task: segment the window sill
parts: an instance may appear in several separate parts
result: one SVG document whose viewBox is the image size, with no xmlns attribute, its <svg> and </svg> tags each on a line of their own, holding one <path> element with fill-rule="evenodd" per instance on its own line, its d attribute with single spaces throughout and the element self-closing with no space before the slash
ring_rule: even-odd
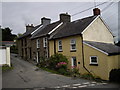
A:
<svg viewBox="0 0 120 90">
<path fill-rule="evenodd" d="M 76 50 L 70 50 L 70 52 L 76 52 Z"/>
<path fill-rule="evenodd" d="M 61 50 L 57 51 L 60 52 L 64 52 Z"/>
<path fill-rule="evenodd" d="M 88 64 L 91 66 L 98 66 L 98 64 Z"/>
</svg>

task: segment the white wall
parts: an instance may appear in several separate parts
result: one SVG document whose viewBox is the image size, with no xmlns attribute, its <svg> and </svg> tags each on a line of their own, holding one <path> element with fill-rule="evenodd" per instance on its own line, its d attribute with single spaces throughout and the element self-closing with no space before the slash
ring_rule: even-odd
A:
<svg viewBox="0 0 120 90">
<path fill-rule="evenodd" d="M 0 65 L 7 64 L 10 66 L 10 47 L 3 47 L 5 48 L 0 48 Z"/>
</svg>

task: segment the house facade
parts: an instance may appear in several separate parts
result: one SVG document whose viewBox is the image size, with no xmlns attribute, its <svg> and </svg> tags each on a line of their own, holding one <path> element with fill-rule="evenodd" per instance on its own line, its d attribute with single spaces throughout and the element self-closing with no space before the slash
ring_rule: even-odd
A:
<svg viewBox="0 0 120 90">
<path fill-rule="evenodd" d="M 31 60 L 32 58 L 32 50 L 31 41 L 30 36 L 31 38 L 31 33 L 35 31 L 35 30 L 41 26 L 42 25 L 35 26 L 31 25 L 27 25 L 26 27 L 26 31 L 23 35 L 18 38 L 18 43 L 17 41 L 18 49 L 18 55 L 24 59 L 25 60 Z"/>
<path fill-rule="evenodd" d="M 33 34 L 31 38 L 32 42 L 32 47 L 34 47 L 32 50 L 33 56 L 32 56 L 35 61 L 36 59 L 37 63 L 39 63 L 44 60 L 47 60 L 49 57 L 49 40 L 48 42 L 49 37 L 50 37 L 55 34 L 58 30 L 59 29 L 63 27 L 66 23 L 70 22 L 70 15 L 66 14 L 60 14 L 60 20 L 52 23 L 50 23 L 40 30 L 39 29 L 39 33 L 38 31 L 34 36 Z M 46 22 L 49 22 L 47 18 Z"/>
<path fill-rule="evenodd" d="M 109 80 L 109 73 L 112 69 L 119 68 L 120 68 L 120 61 L 118 58 L 120 55 L 120 47 L 114 45 L 114 37 L 109 28 L 101 17 L 100 14 L 100 10 L 96 7 L 93 11 L 93 16 L 86 17 L 81 19 L 71 22 L 71 17 L 67 13 L 65 14 L 60 14 L 60 20 L 53 23 L 50 23 L 50 19 L 44 18 L 41 19 L 41 24 L 36 27 L 33 28 L 28 34 L 27 30 L 24 36 L 24 33 L 23 36 L 19 38 L 19 43 L 18 41 L 19 47 L 18 46 L 19 51 L 19 55 L 23 57 L 24 59 L 29 60 L 33 60 L 38 63 L 40 63 L 43 59 L 47 59 L 52 55 L 57 54 L 55 53 L 60 53 L 66 56 L 69 60 L 68 67 L 70 70 L 73 66 L 78 68 L 80 73 L 82 74 L 89 73 L 96 77 L 99 77 L 105 80 Z M 100 72 L 105 72 L 103 73 Z"/>
<path fill-rule="evenodd" d="M 120 48 L 114 45 L 114 37 L 107 26 L 102 19 L 100 15 L 100 13 L 96 13 L 94 10 L 94 15 L 89 17 L 84 18 L 79 20 L 74 21 L 70 23 L 63 28 L 53 36 L 50 39 L 49 44 L 49 48 L 50 56 L 56 53 L 60 53 L 66 56 L 68 56 L 67 57 L 69 61 L 68 68 L 75 66 L 79 69 L 79 71 L 81 74 L 90 73 L 94 76 L 97 77 L 99 77 L 105 80 L 109 80 L 109 73 L 112 69 L 116 68 L 120 68 L 120 61 L 118 57 L 119 57 L 120 52 Z M 98 46 L 93 48 L 93 45 L 97 43 L 98 44 Z M 89 42 L 93 43 L 92 45 L 87 44 L 85 43 Z M 100 49 L 100 46 L 104 46 L 102 47 Z M 97 42 L 95 43 L 92 42 Z M 103 72 L 105 73 L 100 73 Z M 97 8 L 96 10 L 98 10 Z M 107 52 L 106 50 L 107 48 Z M 112 55 L 109 55 L 110 54 Z"/>
</svg>

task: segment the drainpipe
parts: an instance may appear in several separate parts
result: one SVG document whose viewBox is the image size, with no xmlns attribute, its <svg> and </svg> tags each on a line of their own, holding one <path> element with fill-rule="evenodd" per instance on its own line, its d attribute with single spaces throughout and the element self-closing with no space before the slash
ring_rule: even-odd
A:
<svg viewBox="0 0 120 90">
<path fill-rule="evenodd" d="M 82 40 L 82 51 L 83 63 L 83 69 L 84 67 L 86 71 L 91 74 L 89 70 L 85 67 L 84 57 L 84 53 L 83 40 L 83 35 L 80 35 Z"/>
<path fill-rule="evenodd" d="M 56 54 L 56 40 L 54 38 L 54 54 Z"/>
</svg>

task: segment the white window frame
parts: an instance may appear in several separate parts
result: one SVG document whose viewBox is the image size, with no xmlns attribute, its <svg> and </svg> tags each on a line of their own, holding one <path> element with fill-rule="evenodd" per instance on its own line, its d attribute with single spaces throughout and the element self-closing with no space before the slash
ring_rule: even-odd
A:
<svg viewBox="0 0 120 90">
<path fill-rule="evenodd" d="M 58 51 L 62 51 L 63 50 L 59 48 L 62 47 L 62 40 L 58 40 L 58 47 Z M 59 43 L 59 42 L 61 42 L 61 46 Z"/>
<path fill-rule="evenodd" d="M 36 40 L 37 48 L 40 48 L 40 40 L 38 39 Z"/>
<path fill-rule="evenodd" d="M 75 56 L 71 58 L 71 65 L 73 68 L 74 64 L 74 60 L 73 62 L 74 59 L 72 58 L 76 58 L 76 67 L 77 65 L 77 58 Z"/>
<path fill-rule="evenodd" d="M 98 57 L 96 56 L 90 56 L 90 60 L 90 64 L 98 64 Z M 91 60 L 92 57 L 96 57 L 97 58 L 97 62 L 92 62 L 92 58 Z"/>
<path fill-rule="evenodd" d="M 43 47 L 47 47 L 47 37 L 44 37 L 43 40 Z"/>
<path fill-rule="evenodd" d="M 70 42 L 70 49 L 71 51 L 76 50 L 76 40 L 75 39 L 71 39 Z M 75 49 L 72 48 L 72 44 L 73 46 L 75 43 Z M 73 41 L 75 42 L 72 42 Z"/>
</svg>

